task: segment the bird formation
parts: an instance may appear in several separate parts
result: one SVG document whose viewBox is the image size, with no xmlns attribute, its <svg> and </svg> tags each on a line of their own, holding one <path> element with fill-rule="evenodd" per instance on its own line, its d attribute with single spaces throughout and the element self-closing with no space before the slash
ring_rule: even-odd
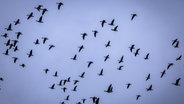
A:
<svg viewBox="0 0 184 104">
<path fill-rule="evenodd" d="M 66 78 L 60 80 L 59 82 L 50 84 L 51 85 L 47 87 L 51 90 L 55 90 L 58 89 L 62 90 L 63 93 L 67 93 L 67 96 L 59 103 L 64 104 L 67 102 L 71 99 L 70 93 L 72 93 L 77 92 L 80 88 L 80 84 L 81 80 L 87 77 L 86 75 L 87 71 L 83 71 L 80 75 L 79 74 L 77 79 L 74 79 L 70 76 Z M 23 33 L 19 31 L 14 33 L 16 34 L 15 40 L 13 39 L 8 38 L 8 32 L 10 31 L 14 31 L 12 27 L 15 26 L 19 25 L 23 22 L 19 19 L 18 19 L 13 23 L 15 24 L 11 23 L 5 28 L 7 32 L 0 36 L 8 40 L 4 44 L 7 48 L 3 54 L 7 56 L 11 56 L 11 52 L 15 52 L 20 51 L 19 46 L 19 40 L 23 34 Z M 113 20 L 108 23 L 105 19 L 100 21 L 101 28 L 105 28 L 105 27 L 109 26 L 111 27 L 111 31 L 116 32 L 118 32 L 119 28 L 115 23 L 115 19 L 111 19 Z M 39 23 L 44 23 L 43 19 L 45 15 L 48 11 L 49 10 L 42 5 L 37 5 L 39 6 L 33 8 L 42 14 L 40 16 L 38 19 L 34 20 Z M 100 102 L 100 97 L 94 96 L 86 98 L 81 98 L 81 100 L 76 102 L 76 104 L 84 104 L 88 100 L 95 104 L 99 104 Z M 84 52 L 85 50 L 85 45 L 83 44 L 78 46 L 78 50 L 72 57 L 68 58 L 73 61 L 77 61 L 80 56 L 83 50 Z M 98 34 L 101 33 L 97 30 L 92 30 L 91 33 L 81 33 L 82 37 L 82 41 L 85 41 L 88 36 L 88 34 L 93 34 L 94 38 L 98 38 Z M 140 48 L 136 48 L 136 44 L 133 44 L 128 48 L 131 54 L 132 52 L 136 58 L 140 53 Z M 33 42 L 32 42 L 34 45 L 47 44 L 48 38 L 49 37 L 41 37 L 43 38 L 38 38 Z M 118 57 L 117 62 L 119 66 L 117 68 L 119 71 L 123 69 L 124 65 L 121 65 L 124 63 L 124 59 L 125 55 L 120 56 L 122 57 Z M 114 84 L 110 83 L 102 92 L 107 93 L 113 93 L 114 91 Z M 20 63 L 19 60 L 20 58 L 16 56 L 12 56 L 13 63 L 18 63 L 20 67 L 24 68 L 26 67 L 25 63 Z M 161 73 L 160 78 L 163 78 L 166 73 L 166 71 L 170 70 L 174 64 L 175 63 L 168 63 L 167 67 Z M 25 54 L 28 58 L 35 57 L 34 51 L 35 50 L 31 49 Z M 86 68 L 91 68 L 91 66 L 95 65 L 95 62 L 89 59 L 86 63 Z M 172 41 L 172 46 L 175 48 L 179 48 L 179 41 L 180 40 L 176 39 Z M 29 20 L 33 19 L 35 16 L 35 14 L 36 13 L 32 12 L 28 14 L 26 19 Z M 152 91 L 154 86 L 151 83 L 150 85 L 145 87 L 145 91 L 149 92 Z M 171 85 L 180 86 L 180 82 L 181 78 L 177 79 L 171 83 Z M 49 74 L 53 71 L 48 68 L 46 68 L 42 70 L 45 75 Z M 105 75 L 104 72 L 104 68 L 103 68 L 96 74 L 100 77 L 102 77 Z M 51 74 L 52 78 L 53 77 L 59 78 L 60 74 L 59 75 L 59 71 L 56 71 Z M 110 60 L 110 54 L 106 54 L 105 56 L 104 54 L 104 60 L 101 61 L 106 62 Z M 108 40 L 105 44 L 104 48 L 108 48 L 112 46 L 111 44 L 111 40 Z M 61 2 L 57 3 L 56 2 L 57 8 L 59 11 L 61 8 L 64 4 Z M 126 83 L 126 89 L 129 89 L 135 86 L 131 83 Z M 150 53 L 146 53 L 144 57 L 143 56 L 144 60 L 149 60 L 150 58 Z M 48 46 L 48 50 L 52 50 L 53 48 L 57 48 L 53 44 L 49 44 Z M 147 77 L 146 77 L 145 81 L 147 81 L 151 80 L 151 73 L 148 73 Z M 142 96 L 141 94 L 137 94 L 136 96 L 135 94 L 135 100 L 139 100 Z M 129 20 L 133 21 L 137 15 L 138 14 L 131 14 L 131 19 Z M 174 60 L 178 61 L 182 59 L 182 55 L 180 55 Z M 4 81 L 5 80 L 1 77 L 0 76 L 0 81 Z M 70 87 L 66 86 L 66 85 L 70 83 L 72 83 Z M 1 86 L 0 89 L 1 91 Z"/>
</svg>

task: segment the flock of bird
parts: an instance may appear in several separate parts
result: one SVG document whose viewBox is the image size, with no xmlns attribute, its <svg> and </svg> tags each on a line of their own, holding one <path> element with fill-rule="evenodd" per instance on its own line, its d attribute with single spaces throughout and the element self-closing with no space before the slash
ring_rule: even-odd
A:
<svg viewBox="0 0 184 104">
<path fill-rule="evenodd" d="M 67 93 L 68 90 L 75 92 L 78 91 L 78 86 L 83 78 L 85 78 L 85 73 L 87 72 L 81 72 L 81 74 L 77 76 L 81 79 L 72 79 L 72 77 L 69 77 L 61 80 L 57 83 L 54 83 L 49 86 L 49 89 L 53 89 L 52 90 L 56 89 L 56 86 L 60 86 L 63 92 L 63 93 Z M 7 56 L 10 56 L 10 51 L 15 52 L 20 51 L 18 43 L 19 43 L 19 40 L 23 34 L 22 32 L 15 32 L 16 36 L 16 39 L 8 39 L 6 43 L 4 43 L 7 48 L 3 54 Z M 41 5 L 37 5 L 39 6 L 33 8 L 40 12 L 41 12 L 41 16 L 35 21 L 39 23 L 44 23 L 43 20 L 44 17 L 46 12 L 48 12 L 47 8 L 42 8 L 45 6 Z M 112 19 L 112 21 L 108 23 L 106 22 L 108 21 L 104 20 L 100 21 L 101 28 L 103 28 L 107 25 L 112 27 L 111 30 L 115 32 L 118 32 L 118 25 L 115 25 L 115 19 Z M 21 20 L 17 19 L 14 23 L 10 23 L 8 27 L 4 29 L 8 31 L 2 35 L 1 36 L 6 39 L 9 37 L 8 32 L 9 31 L 13 31 L 12 27 L 21 24 Z M 91 99 L 94 104 L 99 104 L 100 102 L 100 97 L 94 96 L 87 98 L 83 98 L 79 101 L 75 103 L 78 104 L 84 104 L 86 101 Z M 133 44 L 128 47 L 130 51 L 135 57 L 139 55 L 140 48 L 136 48 L 135 44 Z M 43 44 L 44 44 L 48 41 L 48 37 L 42 37 L 41 39 L 37 39 L 32 43 L 36 45 Z M 160 77 L 161 78 L 163 78 L 166 73 L 174 64 L 175 63 L 168 63 L 166 69 L 161 72 Z M 105 88 L 104 89 L 103 93 L 113 93 L 113 86 L 115 86 L 111 83 Z M 117 60 L 120 65 L 117 69 L 118 70 L 122 70 L 123 66 L 121 63 L 124 63 L 124 56 L 119 57 L 119 60 Z M 172 46 L 175 48 L 179 48 L 179 40 L 175 38 L 172 42 Z M 28 58 L 30 58 L 34 56 L 34 50 L 32 49 L 27 53 L 26 54 Z M 179 78 L 175 80 L 177 81 L 170 83 L 176 86 L 180 86 L 180 82 L 181 78 Z M 78 53 L 80 53 L 85 49 L 85 45 L 80 45 L 78 48 Z M 32 12 L 28 14 L 26 19 L 29 20 L 33 18 L 34 17 L 34 13 Z M 62 104 L 70 100 L 70 94 L 68 94 L 65 99 L 60 102 Z M 69 58 L 72 59 L 70 60 L 77 61 L 79 56 L 76 52 L 73 57 Z M 97 38 L 97 36 L 99 32 L 98 30 L 92 30 L 92 31 L 94 38 Z M 18 63 L 16 62 L 20 59 L 18 57 L 12 55 L 13 63 Z M 146 86 L 146 91 L 153 91 L 153 86 L 152 84 L 147 87 Z M 61 2 L 55 4 L 57 4 L 57 8 L 59 11 L 64 4 Z M 88 35 L 88 33 L 82 33 L 81 35 L 82 37 L 83 42 L 84 41 Z M 110 55 L 108 54 L 104 56 L 104 62 L 108 61 L 110 59 Z M 95 66 L 95 62 L 91 61 L 87 61 L 87 68 L 94 64 Z M 65 86 L 68 83 L 73 83 L 73 87 L 74 88 L 70 89 Z M 104 74 L 104 69 L 102 68 L 99 73 L 96 74 L 99 76 L 103 76 Z M 111 47 L 111 41 L 109 40 L 105 45 L 106 48 Z M 144 60 L 149 60 L 150 56 L 150 53 L 146 53 Z M 50 50 L 56 46 L 52 44 L 48 44 L 48 50 Z M 137 15 L 138 14 L 131 14 L 131 19 L 129 20 L 133 21 Z M 42 70 L 45 72 L 43 73 L 48 74 L 50 70 L 51 69 L 46 68 Z M 145 81 L 147 81 L 151 79 L 151 74 L 149 73 L 146 78 Z M 137 101 L 142 95 L 141 94 L 138 94 L 134 96 Z M 129 89 L 132 85 L 131 83 L 127 83 L 126 85 L 126 89 Z M 53 77 L 58 77 L 58 71 L 53 72 Z M 18 65 L 23 68 L 27 66 L 23 62 Z M 178 61 L 182 59 L 182 55 L 181 55 L 175 59 Z M 0 81 L 3 82 L 4 78 L 0 76 Z M 0 85 L 0 89 L 1 91 L 1 87 Z M 43 40 L 42 41 L 42 42 L 39 41 Z"/>
</svg>

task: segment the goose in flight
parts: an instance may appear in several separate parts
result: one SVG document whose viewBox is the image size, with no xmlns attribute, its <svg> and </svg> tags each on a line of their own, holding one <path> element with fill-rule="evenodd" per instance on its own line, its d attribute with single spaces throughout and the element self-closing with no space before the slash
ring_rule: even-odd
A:
<svg viewBox="0 0 184 104">
<path fill-rule="evenodd" d="M 124 57 L 123 55 L 120 59 L 119 61 L 118 59 L 118 63 L 121 63 L 125 61 L 123 61 Z"/>
<path fill-rule="evenodd" d="M 68 96 L 63 100 L 69 100 L 70 95 L 66 95 Z"/>
<path fill-rule="evenodd" d="M 84 78 L 85 72 L 84 72 L 80 75 L 79 76 L 79 77 Z"/>
<path fill-rule="evenodd" d="M 106 45 L 105 43 L 105 47 L 110 47 L 111 46 L 110 43 L 111 42 L 110 39 L 107 43 Z"/>
<path fill-rule="evenodd" d="M 150 72 L 146 78 L 146 80 L 147 82 L 150 78 L 151 80 L 150 76 Z"/>
<path fill-rule="evenodd" d="M 43 44 L 45 44 L 48 39 L 47 37 L 42 37 L 43 41 Z"/>
<path fill-rule="evenodd" d="M 43 23 L 42 16 L 39 16 L 41 17 L 37 20 L 35 20 L 39 23 Z"/>
<path fill-rule="evenodd" d="M 134 45 L 130 45 L 132 46 L 128 48 L 130 48 L 130 52 L 134 51 L 132 50 L 135 49 L 135 45 L 133 44 Z"/>
<path fill-rule="evenodd" d="M 140 48 L 138 48 L 134 54 L 135 56 L 139 55 Z"/>
<path fill-rule="evenodd" d="M 181 79 L 182 78 L 178 78 L 175 82 L 176 83 L 171 83 L 176 86 L 180 86 L 179 82 Z"/>
<path fill-rule="evenodd" d="M 127 90 L 131 85 L 131 83 L 127 83 L 129 84 L 125 84 L 127 85 Z"/>
<path fill-rule="evenodd" d="M 70 59 L 74 60 L 77 60 L 77 54 L 75 54 L 73 58 Z"/>
<path fill-rule="evenodd" d="M 81 36 L 82 34 L 82 39 L 85 40 L 85 38 L 87 35 L 87 33 L 82 33 Z"/>
<path fill-rule="evenodd" d="M 47 12 L 49 11 L 45 8 L 43 9 L 42 10 L 42 15 L 43 15 Z"/>
<path fill-rule="evenodd" d="M 53 76 L 55 77 L 59 77 L 58 76 L 57 70 Z"/>
<path fill-rule="evenodd" d="M 100 73 L 98 73 L 99 76 L 103 76 L 103 69 L 101 69 Z"/>
<path fill-rule="evenodd" d="M 130 14 L 132 15 L 131 20 L 131 21 L 138 15 L 136 14 Z"/>
<path fill-rule="evenodd" d="M 149 52 L 144 59 L 147 60 L 149 59 Z"/>
<path fill-rule="evenodd" d="M 105 57 L 104 62 L 108 60 L 107 59 L 111 58 L 108 56 L 110 55 L 108 55 L 104 56 L 104 59 Z"/>
<path fill-rule="evenodd" d="M 87 65 L 88 69 L 93 63 L 92 61 L 88 61 L 88 67 Z"/>
<path fill-rule="evenodd" d="M 118 29 L 118 25 L 116 26 L 112 29 L 111 30 L 116 32 L 117 30 L 118 32 L 117 27 Z"/>
<path fill-rule="evenodd" d="M 85 48 L 84 47 L 82 44 L 79 48 L 78 46 L 79 49 L 78 52 L 82 52 L 80 51 Z"/>
<path fill-rule="evenodd" d="M 177 41 L 174 47 L 175 48 L 179 48 L 179 41 Z"/>
<path fill-rule="evenodd" d="M 58 85 L 58 86 L 62 86 L 63 80 L 60 80 L 59 84 Z"/>
<path fill-rule="evenodd" d="M 68 88 L 64 87 L 62 88 L 64 93 L 65 93 L 67 89 Z"/>
<path fill-rule="evenodd" d="M 50 87 L 48 88 L 52 89 L 55 89 L 55 84 L 54 84 Z"/>
<path fill-rule="evenodd" d="M 75 88 L 72 89 L 72 91 L 77 91 L 77 85 L 73 87 Z"/>
<path fill-rule="evenodd" d="M 39 42 L 39 38 L 38 40 L 37 38 L 35 42 L 32 42 L 36 45 L 41 44 Z"/>
<path fill-rule="evenodd" d="M 173 63 L 168 63 L 167 69 L 168 69 L 175 64 Z"/>
<path fill-rule="evenodd" d="M 97 30 L 93 30 L 92 32 L 94 33 L 94 37 L 96 37 L 98 32 Z"/>
<path fill-rule="evenodd" d="M 181 60 L 182 56 L 181 54 L 180 56 L 176 58 L 176 62 L 177 61 Z"/>
<path fill-rule="evenodd" d="M 75 85 L 80 81 L 78 80 L 72 80 L 74 81 L 74 85 Z"/>
<path fill-rule="evenodd" d="M 33 17 L 34 17 L 33 14 L 33 12 L 31 12 L 31 13 L 27 15 L 27 20 L 28 20 Z"/>
<path fill-rule="evenodd" d="M 161 73 L 160 79 L 161 78 L 166 74 L 166 70 L 163 70 Z"/>
<path fill-rule="evenodd" d="M 176 39 L 172 40 L 172 45 L 173 45 L 178 41 L 177 37 Z"/>
<path fill-rule="evenodd" d="M 152 91 L 153 89 L 152 90 L 152 85 L 151 85 L 147 88 L 145 89 L 148 91 Z"/>
<path fill-rule="evenodd" d="M 15 47 L 19 41 L 17 40 L 12 40 L 13 42 L 13 46 Z"/>
<path fill-rule="evenodd" d="M 112 23 L 107 24 L 113 26 L 114 26 L 114 23 L 115 19 L 114 19 L 110 22 Z"/>
<path fill-rule="evenodd" d="M 106 20 L 101 20 L 103 21 L 99 21 L 101 22 L 101 26 L 104 27 L 104 25 L 106 22 Z"/>
<path fill-rule="evenodd" d="M 32 56 L 33 56 L 33 50 L 30 50 L 29 54 L 28 52 L 27 54 L 29 58 Z"/>
<path fill-rule="evenodd" d="M 15 45 L 14 52 L 15 52 L 19 50 L 17 45 L 16 47 Z"/>
<path fill-rule="evenodd" d="M 41 8 L 42 10 L 43 5 L 38 5 L 38 6 L 33 8 L 38 9 L 36 10 L 40 12 Z"/>
<path fill-rule="evenodd" d="M 20 36 L 23 35 L 22 32 L 15 32 L 16 36 L 17 34 L 17 38 L 18 40 Z"/>
<path fill-rule="evenodd" d="M 3 43 L 7 46 L 11 45 L 10 44 L 10 39 L 7 39 L 9 40 L 5 43 Z"/>
<path fill-rule="evenodd" d="M 24 64 L 20 64 L 19 67 L 20 65 L 23 69 L 26 65 Z"/>
<path fill-rule="evenodd" d="M 4 52 L 6 53 L 2 53 L 5 55 L 9 55 L 9 49 L 8 49 Z"/>
<path fill-rule="evenodd" d="M 106 90 L 103 92 L 112 93 L 113 91 L 113 89 L 112 84 L 110 84 L 107 90 Z"/>
<path fill-rule="evenodd" d="M 60 10 L 61 6 L 64 5 L 62 2 L 56 3 L 58 6 L 58 10 Z"/>
<path fill-rule="evenodd" d="M 4 81 L 3 77 L 0 77 L 0 81 Z"/>
<path fill-rule="evenodd" d="M 122 67 L 122 65 L 117 68 L 118 70 L 122 70 L 123 65 Z"/>
<path fill-rule="evenodd" d="M 18 58 L 19 57 L 12 57 L 15 64 L 17 62 Z"/>
<path fill-rule="evenodd" d="M 49 50 L 50 50 L 56 46 L 53 45 L 49 45 Z"/>
<path fill-rule="evenodd" d="M 4 28 L 8 31 L 12 31 L 12 24 L 8 24 L 10 25 L 6 28 Z"/>
<path fill-rule="evenodd" d="M 4 35 L 1 35 L 2 37 L 7 38 L 8 36 L 7 32 L 6 34 L 5 32 Z"/>
<path fill-rule="evenodd" d="M 138 100 L 141 96 L 142 95 L 136 95 L 136 100 Z"/>
<path fill-rule="evenodd" d="M 49 69 L 47 68 L 45 69 L 43 69 L 46 75 L 48 73 Z"/>
<path fill-rule="evenodd" d="M 20 19 L 16 19 L 18 20 L 14 21 L 14 25 L 16 25 L 20 24 Z"/>
</svg>

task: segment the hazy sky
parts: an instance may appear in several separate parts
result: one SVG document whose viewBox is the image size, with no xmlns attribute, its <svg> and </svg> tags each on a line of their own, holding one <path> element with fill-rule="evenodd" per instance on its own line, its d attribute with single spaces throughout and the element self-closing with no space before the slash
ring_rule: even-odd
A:
<svg viewBox="0 0 184 104">
<path fill-rule="evenodd" d="M 60 0 L 0 0 L 0 34 L 8 33 L 8 38 L 0 37 L 0 53 L 5 52 L 7 48 L 4 44 L 8 39 L 15 40 L 16 36 L 15 32 L 21 31 L 23 35 L 20 37 L 18 45 L 19 51 L 15 52 L 11 49 L 8 56 L 0 54 L 0 76 L 4 78 L 4 81 L 0 81 L 0 104 L 58 104 L 63 101 L 67 104 L 74 104 L 78 102 L 83 98 L 87 99 L 86 104 L 92 104 L 90 97 L 95 96 L 100 97 L 100 104 L 183 104 L 184 102 L 184 60 L 176 61 L 176 58 L 184 53 L 184 22 L 183 20 L 184 0 L 129 0 L 62 0 L 64 5 L 59 11 L 56 4 Z M 40 4 L 49 10 L 43 16 L 43 23 L 36 22 L 42 14 L 33 8 Z M 57 85 L 61 79 L 66 79 L 71 76 L 71 82 L 66 84 L 67 90 L 65 93 L 61 90 L 64 86 Z M 140 54 L 136 57 L 130 52 L 129 47 L 135 43 L 135 50 L 140 48 Z M 170 69 L 166 71 L 166 75 L 160 79 L 161 72 L 167 68 L 168 63 L 175 63 Z M 118 25 L 118 32 L 111 31 L 114 26 L 107 25 L 115 18 L 115 26 Z M 179 41 L 179 48 L 174 48 L 171 41 L 177 38 Z M 77 80 L 81 81 L 77 85 L 77 92 L 70 91 L 74 88 L 73 80 Z M 108 93 L 104 92 L 111 83 L 113 86 L 113 93 Z M 172 85 L 177 78 L 181 78 L 180 82 L 181 86 Z M 11 22 L 13 31 L 6 31 L 5 29 Z M 34 57 L 28 58 L 27 54 L 32 48 Z M 49 39 L 46 44 L 42 44 L 42 37 L 48 37 Z M 108 21 L 102 29 L 100 21 L 104 19 Z M 131 22 L 131 14 L 135 12 L 138 16 Z M 153 86 L 153 91 L 147 93 L 146 89 L 152 84 Z M 33 12 L 34 17 L 28 20 L 26 15 Z M 21 24 L 15 26 L 13 21 L 20 19 Z M 89 35 L 83 41 L 81 33 L 86 33 Z M 150 60 L 143 60 L 147 53 L 150 53 Z M 104 76 L 97 76 L 102 68 L 104 69 Z M 79 54 L 78 50 L 80 45 L 84 45 L 84 49 Z M 94 37 L 92 30 L 98 30 L 97 38 Z M 105 45 L 110 40 L 112 45 L 106 49 Z M 94 61 L 90 68 L 87 68 L 88 61 Z M 55 83 L 56 85 L 54 91 L 48 88 Z M 54 49 L 48 50 L 50 44 L 56 45 Z M 14 65 L 12 57 L 18 57 L 18 60 Z M 124 55 L 124 62 L 119 64 L 118 61 Z M 149 73 L 151 74 L 151 79 L 145 82 L 146 78 Z M 77 60 L 75 61 L 70 59 L 77 53 Z M 47 75 L 43 72 L 46 67 L 50 70 Z M 41 44 L 37 45 L 33 43 L 38 38 Z M 110 59 L 104 62 L 104 56 L 109 55 Z M 85 78 L 81 79 L 79 75 L 85 72 Z M 70 95 L 70 100 L 65 102 L 66 95 Z M 129 89 L 126 89 L 127 82 L 132 84 Z M 140 94 L 141 98 L 136 102 L 136 95 Z M 23 63 L 27 66 L 24 68 L 18 66 Z M 116 70 L 121 65 L 125 66 L 120 70 Z M 53 76 L 56 70 L 58 73 L 58 77 Z"/>
</svg>

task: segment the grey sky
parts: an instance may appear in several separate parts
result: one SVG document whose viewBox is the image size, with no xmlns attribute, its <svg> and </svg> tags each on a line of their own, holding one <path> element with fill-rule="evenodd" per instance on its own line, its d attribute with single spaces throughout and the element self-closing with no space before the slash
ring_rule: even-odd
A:
<svg viewBox="0 0 184 104">
<path fill-rule="evenodd" d="M 23 34 L 20 38 L 18 44 L 20 51 L 16 52 L 10 51 L 10 56 L 5 56 L 4 54 L 0 54 L 0 77 L 5 78 L 0 83 L 0 104 L 57 104 L 63 101 L 70 94 L 70 100 L 64 102 L 67 104 L 75 104 L 83 98 L 87 99 L 86 104 L 91 104 L 92 100 L 88 98 L 94 96 L 100 97 L 100 104 L 121 104 L 125 103 L 132 104 L 183 104 L 184 88 L 184 69 L 183 71 L 184 63 L 183 59 L 179 61 L 174 60 L 179 56 L 183 55 L 184 45 L 183 41 L 184 39 L 184 14 L 182 13 L 184 2 L 183 0 L 154 0 L 150 1 L 146 0 L 61 0 L 64 4 L 58 12 L 56 3 L 60 0 L 6 0 L 0 0 L 0 27 L 1 35 L 7 32 L 9 37 L 6 39 L 0 36 L 0 53 L 5 53 L 7 47 L 3 44 L 9 39 L 16 39 L 15 32 L 21 31 Z M 80 80 L 76 92 L 71 91 L 74 86 L 72 81 L 65 86 L 69 89 L 64 94 L 61 88 L 64 88 L 56 85 L 54 90 L 48 89 L 53 83 L 58 84 L 60 80 L 71 77 L 71 81 L 76 79 Z M 33 8 L 40 4 L 49 10 L 43 17 L 43 24 L 35 22 L 42 14 Z M 104 19 L 109 23 L 115 18 L 115 26 L 118 25 L 118 32 L 110 31 L 113 27 L 106 24 L 102 29 L 100 21 Z M 13 31 L 8 32 L 5 29 L 9 24 L 18 19 L 19 17 L 21 24 L 12 27 Z M 140 54 L 136 57 L 130 52 L 129 47 L 134 43 L 136 49 L 140 47 Z M 41 44 L 36 46 L 32 43 L 38 38 L 41 42 L 41 37 L 48 37 L 49 39 L 46 44 Z M 174 63 L 173 67 L 166 71 L 166 75 L 161 79 L 160 76 L 162 71 L 167 68 L 168 63 Z M 115 92 L 108 94 L 103 91 L 112 83 Z M 177 38 L 180 41 L 179 48 L 175 48 L 171 45 L 173 40 Z M 171 84 L 178 78 L 181 78 L 179 87 Z M 27 20 L 27 16 L 30 12 L 34 12 L 34 18 Z M 28 58 L 26 54 L 33 48 L 33 57 Z M 153 84 L 153 91 L 147 93 L 146 88 Z M 98 30 L 99 32 L 95 39 L 91 30 Z M 19 56 L 19 60 L 14 65 L 12 57 Z M 95 63 L 89 68 L 87 68 L 87 61 L 92 61 Z M 78 53 L 78 46 L 84 45 L 85 49 Z M 84 80 L 78 77 L 82 72 L 86 72 Z M 118 65 L 118 61 L 124 54 L 124 62 Z M 138 16 L 131 21 L 131 14 L 135 12 Z M 84 41 L 80 33 L 87 33 L 88 35 Z M 147 53 L 150 53 L 150 60 L 144 60 L 144 58 Z M 111 42 L 111 47 L 105 48 L 105 44 L 110 40 Z M 97 75 L 103 67 L 104 71 L 104 76 Z M 145 79 L 150 72 L 152 78 L 146 82 Z M 109 53 L 110 59 L 104 62 L 104 57 Z M 126 87 L 127 82 L 133 84 L 127 91 Z M 70 59 L 76 54 L 77 54 L 77 62 Z M 49 74 L 45 74 L 43 69 L 50 68 Z M 58 71 L 58 78 L 53 77 L 54 71 Z M 49 44 L 57 46 L 49 51 Z M 24 69 L 18 65 L 23 63 L 27 64 Z M 136 101 L 136 94 L 142 95 L 140 99 Z M 117 70 L 120 65 L 124 66 L 121 71 Z"/>
</svg>

